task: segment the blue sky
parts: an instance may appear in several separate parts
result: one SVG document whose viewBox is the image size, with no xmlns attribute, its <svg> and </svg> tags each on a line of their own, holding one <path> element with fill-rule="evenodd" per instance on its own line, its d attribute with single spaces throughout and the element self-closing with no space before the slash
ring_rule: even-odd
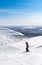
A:
<svg viewBox="0 0 42 65">
<path fill-rule="evenodd" d="M 0 0 L 0 25 L 42 25 L 42 0 Z"/>
</svg>

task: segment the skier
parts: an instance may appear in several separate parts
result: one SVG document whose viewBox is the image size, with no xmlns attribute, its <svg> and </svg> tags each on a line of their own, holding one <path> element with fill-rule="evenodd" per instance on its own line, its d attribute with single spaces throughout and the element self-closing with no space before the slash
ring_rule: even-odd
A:
<svg viewBox="0 0 42 65">
<path fill-rule="evenodd" d="M 28 47 L 29 49 L 29 45 L 27 41 L 26 42 L 26 52 L 30 52 L 29 51 Z"/>
</svg>

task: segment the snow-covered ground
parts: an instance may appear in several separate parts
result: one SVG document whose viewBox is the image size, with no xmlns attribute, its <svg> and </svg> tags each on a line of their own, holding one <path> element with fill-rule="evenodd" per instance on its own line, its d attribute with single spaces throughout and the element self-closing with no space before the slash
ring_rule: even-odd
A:
<svg viewBox="0 0 42 65">
<path fill-rule="evenodd" d="M 19 40 L 17 40 L 18 39 L 12 36 L 12 35 L 24 35 L 18 32 L 15 31 L 12 31 L 13 30 L 5 29 L 5 28 L 0 28 L 0 65 L 42 65 L 42 36 L 34 37 L 33 38 L 24 38 L 20 41 L 20 39 Z M 26 46 L 25 43 L 27 40 L 29 44 L 29 50 L 30 50 L 30 52 L 25 52 L 25 47 Z M 17 41 L 16 40 L 17 40 Z M 16 41 L 16 42 L 15 41 Z"/>
</svg>

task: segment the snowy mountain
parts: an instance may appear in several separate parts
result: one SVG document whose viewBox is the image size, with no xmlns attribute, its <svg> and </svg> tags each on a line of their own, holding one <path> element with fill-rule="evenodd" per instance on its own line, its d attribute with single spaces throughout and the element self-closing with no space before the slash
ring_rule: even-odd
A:
<svg viewBox="0 0 42 65">
<path fill-rule="evenodd" d="M 13 31 L 13 30 L 1 27 L 0 28 L 0 34 L 8 34 L 13 35 L 11 34 L 16 35 L 23 35 L 23 34 L 16 31 Z"/>
<path fill-rule="evenodd" d="M 7 28 L 0 27 L 0 65 L 42 65 L 42 36 L 32 37 L 32 38 L 24 37 L 24 34 L 21 33 Z M 29 44 L 29 50 L 30 52 L 25 52 L 25 48 L 26 48 L 25 42 L 28 41 Z M 19 35 L 18 37 L 17 35 Z M 19 37 L 22 36 L 22 37 Z M 17 37 L 16 37 L 17 36 Z M 23 37 L 23 38 L 22 37 Z"/>
<path fill-rule="evenodd" d="M 13 30 L 14 30 L 23 34 L 26 36 L 31 37 L 37 36 L 41 36 L 42 34 L 42 26 L 7 26 L 3 28 L 7 28 Z"/>
</svg>

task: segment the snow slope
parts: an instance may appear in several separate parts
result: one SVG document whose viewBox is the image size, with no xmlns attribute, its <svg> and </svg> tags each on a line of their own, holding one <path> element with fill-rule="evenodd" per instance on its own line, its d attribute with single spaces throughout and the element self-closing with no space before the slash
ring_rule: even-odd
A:
<svg viewBox="0 0 42 65">
<path fill-rule="evenodd" d="M 0 28 L 0 65 L 42 65 L 42 36 L 35 37 L 31 38 L 23 38 L 20 42 L 20 38 L 17 43 L 16 41 L 15 43 L 15 38 L 17 41 L 17 38 L 13 37 L 12 34 L 17 35 L 24 35 L 18 32 L 7 29 L 3 28 Z M 26 53 L 25 50 L 25 42 L 28 41 L 29 43 L 30 48 L 29 46 L 29 49 L 31 51 Z M 11 33 L 10 34 L 10 32 L 11 32 Z"/>
</svg>

